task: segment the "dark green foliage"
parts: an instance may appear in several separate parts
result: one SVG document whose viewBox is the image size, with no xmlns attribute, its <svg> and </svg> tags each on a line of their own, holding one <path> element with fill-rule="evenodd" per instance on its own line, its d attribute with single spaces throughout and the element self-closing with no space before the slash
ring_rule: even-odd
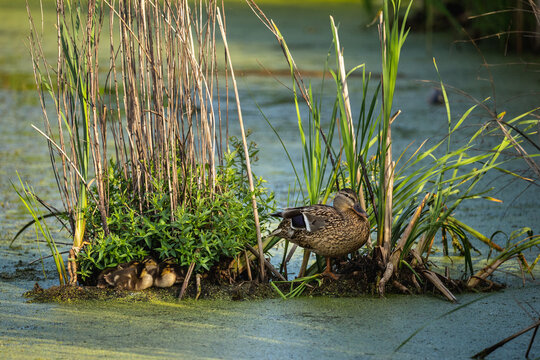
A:
<svg viewBox="0 0 540 360">
<path fill-rule="evenodd" d="M 198 181 L 204 170 L 198 167 L 180 182 L 190 194 L 189 201 L 182 203 L 172 214 L 169 194 L 158 189 L 167 189 L 156 181 L 154 191 L 147 197 L 147 204 L 141 214 L 129 184 L 125 181 L 118 166 L 112 165 L 109 171 L 109 206 L 110 212 L 107 220 L 110 234 L 105 236 L 98 211 L 89 215 L 87 237 L 92 239 L 78 257 L 79 269 L 83 280 L 95 275 L 103 269 L 134 260 L 141 260 L 146 256 L 151 255 L 160 260 L 173 259 L 181 266 L 187 266 L 194 261 L 196 273 L 207 271 L 221 259 L 234 257 L 244 248 L 245 243 L 256 245 L 256 230 L 251 201 L 251 193 L 248 187 L 241 143 L 233 138 L 230 143 L 235 150 L 224 156 L 225 164 L 217 169 L 215 187 L 212 194 L 209 188 L 200 185 Z M 253 177 L 262 230 L 266 228 L 274 207 L 274 194 L 266 190 L 263 178 Z M 250 143 L 250 157 L 253 161 L 257 152 L 253 143 Z M 95 204 L 90 204 L 90 208 L 95 208 Z"/>
</svg>

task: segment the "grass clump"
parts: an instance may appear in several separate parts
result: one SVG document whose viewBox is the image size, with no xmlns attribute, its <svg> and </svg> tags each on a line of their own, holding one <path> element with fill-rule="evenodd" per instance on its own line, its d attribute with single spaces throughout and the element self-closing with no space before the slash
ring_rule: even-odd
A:
<svg viewBox="0 0 540 360">
<path fill-rule="evenodd" d="M 536 262 L 529 266 L 523 252 L 540 245 L 540 236 L 532 234 L 514 239 L 503 248 L 454 217 L 461 205 L 473 199 L 497 200 L 487 195 L 490 189 L 482 188 L 481 182 L 487 174 L 496 171 L 520 177 L 502 167 L 509 161 L 505 154 L 515 152 L 534 163 L 520 147 L 536 134 L 538 120 L 533 117 L 535 109 L 508 120 L 508 124 L 524 123 L 519 129 L 503 125 L 504 114 L 489 114 L 490 118 L 462 144 L 456 144 L 453 140 L 476 109 L 482 107 L 482 101 L 470 108 L 456 120 L 452 115 L 444 84 L 441 79 L 440 86 L 447 112 L 447 135 L 428 148 L 425 140 L 417 149 L 394 156 L 392 146 L 392 123 L 399 120 L 400 110 L 393 109 L 400 54 L 408 34 L 405 24 L 411 3 L 402 10 L 400 0 L 384 0 L 379 20 L 379 32 L 381 44 L 381 78 L 374 91 L 369 86 L 371 76 L 362 64 L 346 72 L 337 27 L 330 16 L 336 62 L 335 69 L 329 70 L 333 78 L 335 99 L 327 129 L 321 127 L 321 114 L 325 113 L 312 93 L 311 87 L 306 88 L 283 36 L 273 21 L 266 18 L 260 9 L 250 0 L 252 7 L 264 23 L 273 33 L 281 46 L 290 67 L 300 134 L 304 151 L 302 161 L 305 183 L 297 176 L 301 195 L 308 194 L 310 202 L 326 201 L 328 194 L 342 187 L 350 187 L 358 192 L 361 205 L 367 211 L 375 240 L 373 246 L 352 255 L 348 262 L 353 265 L 357 260 L 375 270 L 375 276 L 370 278 L 380 295 L 392 287 L 405 292 L 424 292 L 427 288 L 435 289 L 452 302 L 457 300 L 451 291 L 456 283 L 446 275 L 435 273 L 429 260 L 438 246 L 433 244 L 440 241 L 443 256 L 448 256 L 448 238 L 462 251 L 465 271 L 463 277 L 470 280 L 460 287 L 477 288 L 501 263 L 517 257 L 526 272 L 531 273 Z M 493 250 L 499 252 L 495 260 L 482 270 L 474 269 L 471 253 L 474 249 L 470 240 L 472 236 L 484 242 Z M 347 83 L 349 74 L 362 68 L 362 93 L 358 116 L 354 118 Z M 296 296 L 313 281 L 313 276 L 322 270 L 318 259 L 308 270 L 300 272 L 303 279 L 294 281 L 287 293 L 279 293 L 284 297 Z M 485 138 L 498 135 L 496 142 L 485 152 L 477 152 L 476 148 Z M 309 114 L 308 131 L 303 129 L 299 102 L 303 101 Z M 366 267 L 343 266 L 337 266 L 350 274 Z M 291 256 L 283 253 L 283 269 Z M 331 160 L 332 170 L 326 167 Z M 504 137 L 496 132 L 500 128 Z"/>
<path fill-rule="evenodd" d="M 35 25 L 29 8 L 31 30 L 30 43 L 36 84 L 40 97 L 44 121 L 42 128 L 34 127 L 47 141 L 53 171 L 63 206 L 62 210 L 48 208 L 50 213 L 63 214 L 69 235 L 73 240 L 66 267 L 58 261 L 57 269 L 61 284 L 75 285 L 79 277 L 86 282 L 94 279 L 99 271 L 151 255 L 158 260 L 169 260 L 180 266 L 190 266 L 185 280 L 186 286 L 193 271 L 204 272 L 225 258 L 234 258 L 244 246 L 258 244 L 262 258 L 261 226 L 266 223 L 274 196 L 264 188 L 262 179 L 254 179 L 250 167 L 250 156 L 256 156 L 255 148 L 249 149 L 240 114 L 242 142 L 229 138 L 229 93 L 222 94 L 221 80 L 228 81 L 228 72 L 218 75 L 219 60 L 216 50 L 219 33 L 217 21 L 223 22 L 218 2 L 162 1 L 157 2 L 57 0 L 56 27 L 58 58 L 50 62 L 42 48 L 42 35 Z M 23 184 L 21 198 L 29 208 L 38 228 L 50 214 L 41 215 L 33 208 L 41 206 L 39 201 L 30 201 Z M 226 44 L 225 32 L 221 30 L 221 40 Z M 53 245 L 50 251 L 56 256 Z"/>
</svg>

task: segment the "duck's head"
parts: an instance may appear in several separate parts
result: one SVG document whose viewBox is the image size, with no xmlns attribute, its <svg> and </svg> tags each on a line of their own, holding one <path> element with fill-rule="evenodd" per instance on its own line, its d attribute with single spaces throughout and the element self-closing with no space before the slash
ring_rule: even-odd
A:
<svg viewBox="0 0 540 360">
<path fill-rule="evenodd" d="M 340 212 L 345 212 L 351 210 L 355 212 L 359 216 L 363 218 L 367 219 L 367 214 L 362 208 L 359 203 L 356 193 L 352 189 L 348 188 L 344 188 L 337 193 L 335 197 L 333 202 L 333 206 Z"/>
<path fill-rule="evenodd" d="M 169 266 L 165 266 L 167 267 L 163 268 L 160 274 L 162 276 L 170 274 L 174 274 L 175 272 L 173 268 Z"/>
<path fill-rule="evenodd" d="M 151 257 L 147 258 L 143 261 L 144 267 L 147 271 L 151 270 L 156 269 L 158 265 L 156 261 L 152 258 Z"/>
</svg>

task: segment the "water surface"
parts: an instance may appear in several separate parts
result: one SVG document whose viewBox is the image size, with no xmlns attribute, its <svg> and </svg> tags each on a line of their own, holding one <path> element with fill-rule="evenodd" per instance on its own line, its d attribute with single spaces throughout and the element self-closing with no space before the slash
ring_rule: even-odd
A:
<svg viewBox="0 0 540 360">
<path fill-rule="evenodd" d="M 170 304 L 158 303 L 93 302 L 78 304 L 27 304 L 20 294 L 33 287 L 33 278 L 13 278 L 14 269 L 28 269 L 27 263 L 45 249 L 34 244 L 32 231 L 27 232 L 14 249 L 8 248 L 8 240 L 29 219 L 9 182 L 17 180 L 17 172 L 48 202 L 59 204 L 45 142 L 29 125 L 42 123 L 39 101 L 33 87 L 31 60 L 24 45 L 28 34 L 25 9 L 21 3 L 2 0 L 0 6 L 0 131 L 0 325 L 0 354 L 2 358 L 64 358 L 69 357 L 88 358 L 96 356 L 142 358 L 425 358 L 465 358 L 532 323 L 529 316 L 539 310 L 539 282 L 527 282 L 525 288 L 515 276 L 499 272 L 496 279 L 510 284 L 508 289 L 488 296 L 472 294 L 458 295 L 459 304 L 450 304 L 435 296 L 392 296 L 386 299 L 371 297 L 348 299 L 309 298 L 287 301 L 277 299 L 245 302 L 191 301 Z M 252 74 L 240 77 L 239 83 L 245 120 L 261 150 L 256 170 L 277 193 L 280 204 L 284 205 L 287 188 L 295 180 L 280 145 L 262 118 L 257 105 L 277 128 L 298 166 L 301 159 L 292 93 L 274 78 L 252 75 L 262 67 L 281 71 L 286 70 L 286 64 L 273 38 L 243 4 L 235 3 L 227 6 L 229 40 L 236 72 Z M 432 58 L 436 58 L 443 81 L 480 99 L 494 96 L 487 71 L 479 55 L 471 46 L 454 44 L 450 34 L 436 34 L 430 52 L 423 34 L 409 35 L 403 54 L 394 107 L 403 111 L 393 127 L 395 154 L 413 141 L 417 144 L 427 138 L 440 139 L 446 128 L 445 109 L 427 104 L 432 87 L 421 80 L 437 81 Z M 339 26 L 348 69 L 363 62 L 376 77 L 379 72 L 379 47 L 375 27 L 365 29 L 366 19 L 356 4 L 269 6 L 265 8 L 284 34 L 301 70 L 322 71 L 331 41 L 328 14 L 333 14 Z M 480 200 L 470 201 L 456 214 L 489 236 L 497 230 L 507 232 L 530 225 L 537 234 L 540 221 L 539 193 L 537 187 L 526 188 L 525 183 L 494 177 L 490 185 L 500 186 L 494 196 L 503 200 L 502 205 Z M 495 84 L 495 99 L 487 102 L 490 107 L 514 116 L 538 105 L 539 73 L 522 65 L 502 65 L 490 68 Z M 493 358 L 522 358 L 530 335 L 518 339 L 495 352 Z M 483 55 L 493 64 L 522 63 L 539 60 L 526 55 L 505 57 L 486 49 Z M 55 284 L 51 262 L 45 261 L 46 278 L 38 264 L 29 267 L 43 288 Z M 454 115 L 461 115 L 472 103 L 468 98 L 452 93 L 450 98 Z M 354 78 L 349 82 L 354 113 L 360 97 L 361 80 Z M 471 119 L 469 132 L 487 119 L 480 110 Z M 45 25 L 49 35 L 55 14 L 46 6 Z M 422 326 L 426 326 L 406 345 L 394 354 L 396 347 Z M 46 37 L 46 53 L 55 54 L 54 38 Z M 540 356 L 540 343 L 537 339 L 531 355 Z M 313 87 L 318 88 L 322 79 L 312 78 Z M 531 260 L 539 253 L 537 249 L 526 254 Z M 523 163 L 515 162 L 513 168 L 524 169 Z M 288 77 L 278 77 L 281 82 L 290 84 Z M 331 97 L 324 97 L 324 103 L 331 104 Z M 471 305 L 458 309 L 462 305 L 475 300 Z"/>
</svg>

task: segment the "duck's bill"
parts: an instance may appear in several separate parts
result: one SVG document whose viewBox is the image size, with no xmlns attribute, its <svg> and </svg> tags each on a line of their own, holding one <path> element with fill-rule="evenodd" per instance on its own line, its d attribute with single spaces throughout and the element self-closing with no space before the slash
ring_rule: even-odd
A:
<svg viewBox="0 0 540 360">
<path fill-rule="evenodd" d="M 361 208 L 359 204 L 355 204 L 353 208 L 354 211 L 360 216 L 366 218 L 368 218 L 368 216 L 366 212 Z"/>
</svg>

